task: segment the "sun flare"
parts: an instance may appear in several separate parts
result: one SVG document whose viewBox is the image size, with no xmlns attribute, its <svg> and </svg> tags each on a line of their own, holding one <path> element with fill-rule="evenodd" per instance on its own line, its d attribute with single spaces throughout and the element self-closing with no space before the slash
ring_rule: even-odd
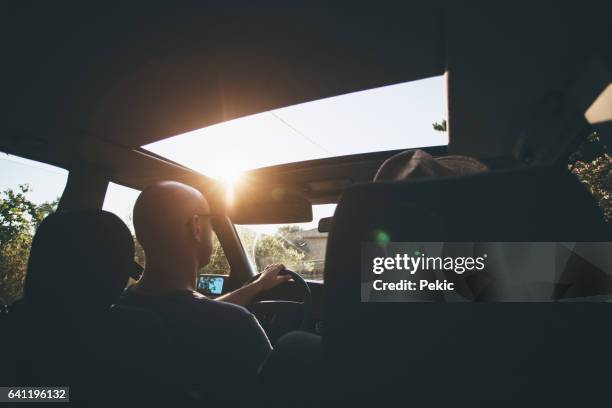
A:
<svg viewBox="0 0 612 408">
<path fill-rule="evenodd" d="M 240 181 L 242 177 L 242 171 L 234 169 L 230 170 L 226 170 L 219 178 L 225 189 L 226 197 L 226 202 L 230 205 L 234 202 L 235 192 L 236 186 Z"/>
</svg>

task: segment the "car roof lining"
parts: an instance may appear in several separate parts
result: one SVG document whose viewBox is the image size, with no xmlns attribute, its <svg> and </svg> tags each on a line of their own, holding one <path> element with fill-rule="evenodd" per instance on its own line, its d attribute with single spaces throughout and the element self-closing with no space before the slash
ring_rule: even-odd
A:
<svg viewBox="0 0 612 408">
<path fill-rule="evenodd" d="M 447 74 L 449 122 L 449 151 L 483 158 L 513 156 L 517 136 L 542 99 L 552 92 L 562 91 L 584 56 L 598 48 L 589 38 L 608 38 L 609 25 L 598 23 L 596 10 L 591 14 L 569 13 L 555 3 L 522 5 L 512 4 L 483 6 L 476 9 L 454 2 L 403 4 L 386 7 L 359 4 L 312 7 L 275 6 L 273 13 L 266 7 L 246 4 L 244 10 L 220 5 L 195 8 L 152 4 L 145 9 L 133 4 L 91 11 L 88 5 L 60 6 L 47 2 L 5 10 L 2 31 L 5 44 L 1 79 L 5 97 L 1 101 L 4 114 L 0 139 L 0 150 L 70 169 L 85 161 L 107 166 L 115 182 L 139 188 L 157 179 L 175 179 L 205 186 L 211 179 L 170 161 L 142 151 L 138 147 L 164 138 L 242 116 L 340 94 L 440 75 Z M 384 152 L 365 161 L 359 157 L 310 162 L 313 171 L 290 172 L 291 166 L 274 166 L 268 173 L 288 174 L 298 184 L 337 161 L 364 170 L 385 156 Z"/>
</svg>

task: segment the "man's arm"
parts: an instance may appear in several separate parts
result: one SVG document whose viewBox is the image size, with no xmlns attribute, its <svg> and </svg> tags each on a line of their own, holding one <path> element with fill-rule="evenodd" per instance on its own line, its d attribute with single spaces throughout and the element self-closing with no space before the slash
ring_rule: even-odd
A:
<svg viewBox="0 0 612 408">
<path fill-rule="evenodd" d="M 257 295 L 291 279 L 290 275 L 278 275 L 286 268 L 281 264 L 273 264 L 266 267 L 265 269 L 257 280 L 251 283 L 225 295 L 219 297 L 215 300 L 219 300 L 239 305 L 245 306 L 253 301 Z"/>
</svg>

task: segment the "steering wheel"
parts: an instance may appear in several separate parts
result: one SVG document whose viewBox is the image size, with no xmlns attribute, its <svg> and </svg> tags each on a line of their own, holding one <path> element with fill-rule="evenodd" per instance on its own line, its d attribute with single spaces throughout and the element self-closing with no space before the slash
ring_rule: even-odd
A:
<svg viewBox="0 0 612 408">
<path fill-rule="evenodd" d="M 283 311 L 295 311 L 296 308 L 301 308 L 301 320 L 299 325 L 299 329 L 304 330 L 308 330 L 310 324 L 312 319 L 312 297 L 310 289 L 307 283 L 300 275 L 293 271 L 285 269 L 278 274 L 283 275 L 290 275 L 303 294 L 301 302 L 284 300 L 264 300 L 251 303 L 247 307 L 260 321 L 263 326 L 272 326 Z M 245 285 L 253 282 L 258 279 L 261 274 L 260 272 L 247 281 Z"/>
</svg>

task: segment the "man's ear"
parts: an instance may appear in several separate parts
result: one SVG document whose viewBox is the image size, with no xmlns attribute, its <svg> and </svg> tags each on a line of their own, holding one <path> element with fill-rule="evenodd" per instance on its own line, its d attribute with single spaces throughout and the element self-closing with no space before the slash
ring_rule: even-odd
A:
<svg viewBox="0 0 612 408">
<path fill-rule="evenodd" d="M 193 215 L 190 221 L 190 232 L 191 236 L 196 242 L 200 242 L 201 240 L 202 226 L 201 227 L 200 217 L 197 215 Z"/>
</svg>

